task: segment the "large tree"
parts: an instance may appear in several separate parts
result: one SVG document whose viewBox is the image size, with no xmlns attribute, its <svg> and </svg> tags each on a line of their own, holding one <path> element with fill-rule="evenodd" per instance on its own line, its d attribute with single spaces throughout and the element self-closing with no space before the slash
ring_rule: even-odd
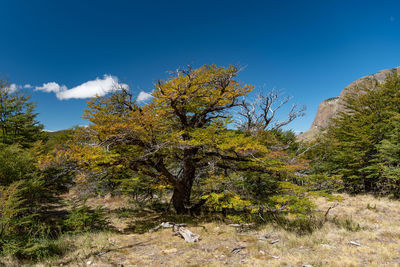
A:
<svg viewBox="0 0 400 267">
<path fill-rule="evenodd" d="M 139 106 L 123 87 L 111 96 L 96 98 L 90 101 L 84 117 L 92 124 L 80 134 L 77 149 L 81 159 L 89 165 L 106 166 L 117 169 L 126 168 L 140 176 L 145 176 L 156 182 L 173 188 L 172 202 L 177 213 L 186 213 L 194 210 L 206 201 L 200 197 L 198 203 L 191 203 L 192 188 L 194 183 L 212 177 L 226 177 L 233 172 L 247 172 L 260 181 L 263 179 L 255 173 L 264 173 L 265 179 L 271 179 L 271 174 L 282 166 L 280 161 L 276 159 L 277 155 L 268 155 L 268 149 L 259 138 L 245 131 L 238 131 L 228 128 L 233 125 L 232 114 L 233 108 L 241 104 L 241 99 L 253 90 L 253 86 L 241 84 L 236 78 L 239 70 L 236 66 L 222 67 L 206 65 L 198 69 L 189 68 L 171 73 L 169 80 L 159 80 L 155 85 L 151 102 Z"/>
</svg>

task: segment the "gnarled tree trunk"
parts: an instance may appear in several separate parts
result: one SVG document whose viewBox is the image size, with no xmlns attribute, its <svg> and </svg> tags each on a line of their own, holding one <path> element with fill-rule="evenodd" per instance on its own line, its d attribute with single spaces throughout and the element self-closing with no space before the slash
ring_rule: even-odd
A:
<svg viewBox="0 0 400 267">
<path fill-rule="evenodd" d="M 172 199 L 172 203 L 177 214 L 185 214 L 189 213 L 189 209 L 188 208 L 190 204 L 190 198 L 191 188 L 189 188 L 183 184 L 182 185 L 181 183 L 174 187 L 174 189 Z"/>
<path fill-rule="evenodd" d="M 195 178 L 196 169 L 196 165 L 193 159 L 196 153 L 197 153 L 197 149 L 188 149 L 184 151 L 183 167 L 182 172 L 180 178 L 174 186 L 174 189 L 172 199 L 172 203 L 175 209 L 178 214 L 184 214 L 190 212 L 190 201 L 191 193 L 193 182 Z"/>
</svg>

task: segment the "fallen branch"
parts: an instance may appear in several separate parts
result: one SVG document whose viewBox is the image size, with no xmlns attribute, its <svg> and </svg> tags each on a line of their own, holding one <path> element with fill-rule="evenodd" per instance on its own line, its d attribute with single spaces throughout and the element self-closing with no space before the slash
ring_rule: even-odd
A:
<svg viewBox="0 0 400 267">
<path fill-rule="evenodd" d="M 326 222 L 327 221 L 327 217 L 330 210 L 338 206 L 340 204 L 336 203 L 335 204 L 329 207 L 326 212 L 324 216 L 324 221 Z"/>
<path fill-rule="evenodd" d="M 194 233 L 187 229 L 182 227 L 178 227 L 176 232 L 174 233 L 180 235 L 186 242 L 191 243 L 198 242 L 200 238 L 200 236 Z"/>
<path fill-rule="evenodd" d="M 255 225 L 253 224 L 230 224 L 228 225 L 235 228 L 237 232 L 243 232 L 249 229 L 253 226 Z"/>
<path fill-rule="evenodd" d="M 240 252 L 242 250 L 246 248 L 247 247 L 242 247 L 244 246 L 236 248 L 235 248 L 231 250 L 232 255 L 233 254 L 236 254 Z"/>
<path fill-rule="evenodd" d="M 149 230 L 149 232 L 154 232 L 162 228 L 172 228 L 175 235 L 180 235 L 185 241 L 190 243 L 197 242 L 199 241 L 200 237 L 199 235 L 195 234 L 189 230 L 183 227 L 187 225 L 185 224 L 177 224 L 169 222 L 162 222 L 161 224 Z"/>
<path fill-rule="evenodd" d="M 179 227 L 186 226 L 186 224 L 177 224 L 169 222 L 162 222 L 161 224 L 149 230 L 149 232 L 154 232 L 160 229 L 161 228 L 168 228 Z"/>
<path fill-rule="evenodd" d="M 254 226 L 254 223 L 249 223 L 245 224 L 229 224 L 229 226 L 233 227 L 237 227 L 241 228 Z"/>
<path fill-rule="evenodd" d="M 270 241 L 270 244 L 274 244 L 279 242 L 281 240 L 278 239 Z"/>
</svg>

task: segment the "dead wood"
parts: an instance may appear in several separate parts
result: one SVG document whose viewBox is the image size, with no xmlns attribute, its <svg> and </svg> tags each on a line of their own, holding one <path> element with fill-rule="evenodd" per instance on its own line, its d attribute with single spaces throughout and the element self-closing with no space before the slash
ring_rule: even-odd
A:
<svg viewBox="0 0 400 267">
<path fill-rule="evenodd" d="M 149 230 L 149 232 L 154 232 L 160 229 L 161 228 L 172 228 L 175 235 L 180 235 L 185 241 L 190 243 L 197 242 L 199 241 L 200 237 L 199 235 L 195 234 L 189 230 L 183 227 L 187 225 L 185 224 L 177 224 L 169 222 L 162 222 L 161 224 Z"/>
<path fill-rule="evenodd" d="M 329 207 L 326 212 L 324 216 L 324 221 L 326 222 L 327 221 L 327 217 L 330 210 L 338 206 L 340 204 L 336 203 L 335 204 Z"/>
<path fill-rule="evenodd" d="M 186 226 L 186 224 L 177 224 L 169 222 L 162 222 L 161 224 L 149 230 L 149 232 L 154 232 L 160 229 L 161 228 L 168 228 L 179 227 Z"/>
<path fill-rule="evenodd" d="M 198 242 L 200 238 L 200 236 L 183 227 L 177 227 L 177 231 L 175 233 L 181 236 L 186 242 L 191 243 Z"/>
</svg>

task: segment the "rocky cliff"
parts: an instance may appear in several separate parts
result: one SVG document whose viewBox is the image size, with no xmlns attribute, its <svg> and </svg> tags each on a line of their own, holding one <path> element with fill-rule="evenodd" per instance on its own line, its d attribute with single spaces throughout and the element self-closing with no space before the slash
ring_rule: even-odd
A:
<svg viewBox="0 0 400 267">
<path fill-rule="evenodd" d="M 342 91 L 338 97 L 330 98 L 323 101 L 319 106 L 317 113 L 313 122 L 309 130 L 305 132 L 298 135 L 298 139 L 302 141 L 309 141 L 316 137 L 317 134 L 321 132 L 324 128 L 328 126 L 330 122 L 332 117 L 336 115 L 338 111 L 343 111 L 343 100 L 345 95 L 352 90 L 356 88 L 374 89 L 378 87 L 378 85 L 385 81 L 386 77 L 396 72 L 400 74 L 400 66 L 395 68 L 383 70 L 377 73 L 363 77 L 353 82 L 345 88 Z"/>
</svg>

